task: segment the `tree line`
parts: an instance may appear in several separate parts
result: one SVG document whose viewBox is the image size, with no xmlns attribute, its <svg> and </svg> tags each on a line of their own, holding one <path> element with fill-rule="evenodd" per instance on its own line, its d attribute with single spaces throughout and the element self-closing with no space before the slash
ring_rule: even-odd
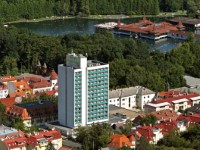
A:
<svg viewBox="0 0 200 150">
<path fill-rule="evenodd" d="M 130 15 L 137 14 L 150 14 L 155 15 L 159 13 L 159 5 L 158 0 L 104 0 L 98 1 L 100 0 L 27 0 L 0 0 L 0 15 L 1 21 L 5 22 L 6 21 L 11 21 L 21 19 L 30 19 L 46 17 L 55 16 L 62 16 L 71 15 L 75 16 L 77 15 L 81 16 L 94 15 L 103 15 L 126 14 Z"/>
<path fill-rule="evenodd" d="M 76 53 L 80 53 L 84 55 L 87 53 L 89 59 L 98 60 L 110 64 L 110 88 L 113 89 L 121 87 L 126 87 L 139 85 L 144 86 L 156 91 L 166 90 L 170 84 L 170 88 L 180 87 L 186 85 L 183 76 L 186 73 L 190 74 L 196 77 L 200 77 L 200 41 L 195 42 L 191 41 L 183 44 L 177 48 L 165 53 L 158 51 L 151 51 L 148 46 L 143 43 L 140 38 L 138 41 L 131 38 L 121 39 L 115 38 L 110 32 L 98 31 L 92 35 L 86 35 L 70 34 L 58 37 L 42 36 L 37 35 L 25 29 L 18 29 L 14 27 L 2 28 L 0 30 L 0 53 L 1 57 L 0 62 L 0 75 L 16 75 L 22 72 L 29 72 L 36 73 L 38 61 L 42 64 L 46 63 L 49 70 L 53 69 L 57 70 L 58 64 L 63 64 L 65 61 L 66 54 L 71 52 L 72 50 Z"/>
<path fill-rule="evenodd" d="M 63 16 L 70 15 L 74 16 L 103 15 L 115 15 L 119 14 L 132 15 L 156 15 L 160 12 L 174 12 L 180 10 L 188 10 L 188 15 L 193 16 L 195 15 L 197 10 L 199 10 L 200 6 L 200 0 L 99 0 L 42 0 L 0 0 L 0 21 L 4 22 L 8 21 L 12 21 L 22 19 L 30 19 L 47 17 L 56 16 Z"/>
</svg>

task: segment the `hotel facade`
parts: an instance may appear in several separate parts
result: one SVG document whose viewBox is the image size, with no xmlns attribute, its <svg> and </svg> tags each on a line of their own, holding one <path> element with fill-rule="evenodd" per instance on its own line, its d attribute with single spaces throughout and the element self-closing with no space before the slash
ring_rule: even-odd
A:
<svg viewBox="0 0 200 150">
<path fill-rule="evenodd" d="M 58 120 L 60 123 L 62 125 L 73 128 L 80 125 L 82 126 L 94 123 L 103 122 L 108 121 L 109 117 L 108 113 L 109 111 L 108 103 L 109 95 L 109 65 L 95 60 L 87 60 L 87 57 L 73 53 L 66 55 L 66 64 L 58 66 L 59 93 L 58 108 Z"/>
</svg>

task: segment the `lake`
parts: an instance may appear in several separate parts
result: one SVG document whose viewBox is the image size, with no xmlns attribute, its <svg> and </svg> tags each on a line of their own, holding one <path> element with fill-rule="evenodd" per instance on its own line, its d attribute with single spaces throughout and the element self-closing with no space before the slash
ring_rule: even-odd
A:
<svg viewBox="0 0 200 150">
<path fill-rule="evenodd" d="M 114 22 L 118 22 L 117 21 L 116 19 L 87 19 L 77 18 L 73 18 L 71 19 L 57 20 L 53 20 L 38 22 L 31 22 L 17 23 L 11 24 L 18 28 L 26 28 L 37 34 L 42 35 L 51 36 L 55 36 L 64 35 L 70 33 L 76 33 L 81 35 L 84 34 L 91 34 L 95 33 L 95 29 L 94 25 L 97 24 L 114 21 Z M 162 39 L 164 40 L 153 42 L 155 41 L 147 40 L 142 40 L 149 45 L 152 50 L 158 49 L 159 50 L 164 51 L 168 51 L 176 47 L 181 43 L 181 41 L 169 39 Z M 130 23 L 137 22 L 142 18 L 127 18 L 123 19 L 122 17 L 121 22 L 124 23 Z M 161 20 L 161 18 L 150 18 L 149 20 L 157 22 Z M 162 20 L 166 20 L 169 18 L 162 18 Z"/>
</svg>

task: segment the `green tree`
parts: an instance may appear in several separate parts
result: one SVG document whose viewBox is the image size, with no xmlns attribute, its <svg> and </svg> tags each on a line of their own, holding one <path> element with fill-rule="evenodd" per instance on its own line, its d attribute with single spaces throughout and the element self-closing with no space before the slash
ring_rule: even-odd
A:
<svg viewBox="0 0 200 150">
<path fill-rule="evenodd" d="M 155 124 L 157 120 L 156 116 L 152 114 L 148 114 L 150 115 L 147 115 L 143 118 L 142 119 L 140 122 L 141 125 L 145 125 L 143 124 L 148 125 L 155 125 Z"/>
</svg>

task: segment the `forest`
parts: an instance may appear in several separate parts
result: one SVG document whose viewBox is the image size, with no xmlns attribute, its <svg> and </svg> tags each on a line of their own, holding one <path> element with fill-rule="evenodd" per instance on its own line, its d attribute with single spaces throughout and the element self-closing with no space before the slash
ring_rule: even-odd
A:
<svg viewBox="0 0 200 150">
<path fill-rule="evenodd" d="M 39 60 L 42 64 L 46 63 L 50 71 L 53 67 L 56 71 L 58 64 L 65 63 L 66 54 L 71 52 L 73 50 L 75 53 L 88 54 L 88 59 L 98 60 L 110 64 L 110 88 L 113 89 L 120 87 L 126 87 L 139 85 L 144 86 L 156 91 L 165 90 L 170 86 L 170 88 L 180 87 L 186 85 L 183 76 L 186 73 L 196 77 L 200 77 L 200 41 L 195 41 L 191 39 L 177 48 L 165 53 L 158 51 L 153 51 L 139 39 L 138 41 L 131 38 L 116 39 L 110 32 L 98 31 L 94 34 L 90 35 L 84 35 L 70 34 L 58 37 L 40 36 L 33 33 L 25 29 L 18 29 L 12 26 L 7 28 L 0 28 L 0 53 L 1 57 L 0 62 L 0 74 L 15 75 L 25 72 L 30 72 L 35 73 L 38 62 Z"/>
<path fill-rule="evenodd" d="M 64 16 L 68 15 L 75 16 L 101 15 L 115 15 L 119 14 L 130 15 L 157 15 L 161 12 L 174 12 L 180 10 L 187 10 L 189 15 L 194 16 L 196 12 L 199 8 L 200 0 L 0 0 L 0 22 L 4 22 L 17 20 L 22 19 L 32 19 L 48 17 L 55 16 Z"/>
</svg>

